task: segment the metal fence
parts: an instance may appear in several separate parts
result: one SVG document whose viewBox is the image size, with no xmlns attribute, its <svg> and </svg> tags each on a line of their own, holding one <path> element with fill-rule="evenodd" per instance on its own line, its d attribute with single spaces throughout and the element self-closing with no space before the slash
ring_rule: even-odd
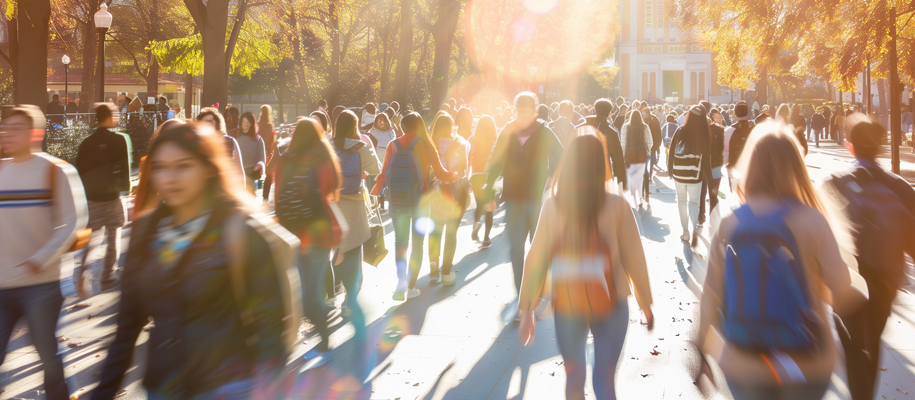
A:
<svg viewBox="0 0 915 400">
<path fill-rule="evenodd" d="M 92 134 L 97 127 L 97 122 L 94 113 L 78 113 L 74 114 L 48 114 L 45 139 L 45 151 L 54 156 L 71 163 L 75 162 L 79 146 L 85 138 Z M 137 167 L 140 159 L 146 155 L 150 140 L 160 122 L 165 120 L 161 112 L 144 112 L 121 113 L 116 131 L 125 135 L 130 139 L 132 167 Z"/>
</svg>

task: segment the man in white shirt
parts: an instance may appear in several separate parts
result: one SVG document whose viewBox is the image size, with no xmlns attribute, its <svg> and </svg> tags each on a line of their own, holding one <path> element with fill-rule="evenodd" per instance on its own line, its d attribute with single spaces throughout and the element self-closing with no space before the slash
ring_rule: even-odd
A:
<svg viewBox="0 0 915 400">
<path fill-rule="evenodd" d="M 60 288 L 61 257 L 75 241 L 77 231 L 84 228 L 88 221 L 87 205 L 82 184 L 75 168 L 60 160 L 44 153 L 36 152 L 44 136 L 45 117 L 36 106 L 18 106 L 7 112 L 0 126 L 0 144 L 7 158 L 0 160 L 0 267 L 0 365 L 5 357 L 6 348 L 15 325 L 20 318 L 25 318 L 29 326 L 29 333 L 43 364 L 46 398 L 50 400 L 67 400 L 70 394 L 64 381 L 62 357 L 58 350 L 56 327 L 63 300 Z"/>
</svg>

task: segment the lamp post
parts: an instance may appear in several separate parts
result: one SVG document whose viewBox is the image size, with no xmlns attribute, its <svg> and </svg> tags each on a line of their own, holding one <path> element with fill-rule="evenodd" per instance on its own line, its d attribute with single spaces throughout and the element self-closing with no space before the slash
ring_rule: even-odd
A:
<svg viewBox="0 0 915 400">
<path fill-rule="evenodd" d="M 61 60 L 61 61 L 65 68 L 65 84 L 64 107 L 64 114 L 66 119 L 68 100 L 68 66 L 70 62 L 70 58 L 66 55 L 64 55 Z"/>
<path fill-rule="evenodd" d="M 105 57 L 104 53 L 105 47 L 105 36 L 112 23 L 112 14 L 108 10 L 108 6 L 103 0 L 98 12 L 94 14 L 94 19 L 99 35 L 99 56 L 98 60 L 99 74 L 99 87 L 98 102 L 104 102 L 105 93 L 104 89 L 105 75 Z"/>
</svg>

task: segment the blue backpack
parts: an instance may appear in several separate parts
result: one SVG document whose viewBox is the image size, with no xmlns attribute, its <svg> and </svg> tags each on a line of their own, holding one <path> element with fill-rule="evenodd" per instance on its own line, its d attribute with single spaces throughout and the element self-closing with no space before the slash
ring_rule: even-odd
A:
<svg viewBox="0 0 915 400">
<path fill-rule="evenodd" d="M 397 140 L 391 142 L 395 147 L 395 153 L 392 158 L 385 173 L 385 188 L 387 192 L 387 198 L 392 206 L 398 206 L 413 207 L 417 205 L 422 194 L 423 176 L 420 166 L 419 160 L 413 150 L 419 139 L 415 138 L 409 148 L 403 149 Z"/>
<path fill-rule="evenodd" d="M 766 217 L 757 217 L 746 204 L 735 210 L 738 226 L 726 242 L 725 267 L 725 291 L 721 313 L 722 333 L 729 343 L 751 350 L 811 351 L 816 347 L 817 319 L 811 309 L 811 300 L 798 255 L 797 246 L 792 233 L 784 222 L 783 217 L 790 209 L 787 205 Z"/>
<path fill-rule="evenodd" d="M 343 178 L 343 183 L 340 194 L 359 194 L 363 184 L 361 158 L 358 151 L 365 143 L 360 143 L 348 149 L 342 150 L 335 147 L 337 157 L 338 157 Z"/>
</svg>

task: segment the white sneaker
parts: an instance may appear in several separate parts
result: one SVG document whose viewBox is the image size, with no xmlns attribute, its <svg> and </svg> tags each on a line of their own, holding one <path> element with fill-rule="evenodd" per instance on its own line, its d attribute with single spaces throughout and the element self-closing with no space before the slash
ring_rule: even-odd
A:
<svg viewBox="0 0 915 400">
<path fill-rule="evenodd" d="M 407 289 L 406 295 L 407 299 L 412 299 L 417 297 L 420 296 L 421 292 L 418 288 Z"/>
<path fill-rule="evenodd" d="M 520 311 L 520 309 L 516 309 L 515 312 L 514 321 L 516 322 L 520 322 L 522 319 L 522 314 Z"/>
<path fill-rule="evenodd" d="M 455 284 L 456 282 L 456 275 L 454 271 L 450 272 L 452 273 L 446 275 L 442 274 L 441 281 L 442 285 L 447 286 L 451 286 Z"/>
</svg>

